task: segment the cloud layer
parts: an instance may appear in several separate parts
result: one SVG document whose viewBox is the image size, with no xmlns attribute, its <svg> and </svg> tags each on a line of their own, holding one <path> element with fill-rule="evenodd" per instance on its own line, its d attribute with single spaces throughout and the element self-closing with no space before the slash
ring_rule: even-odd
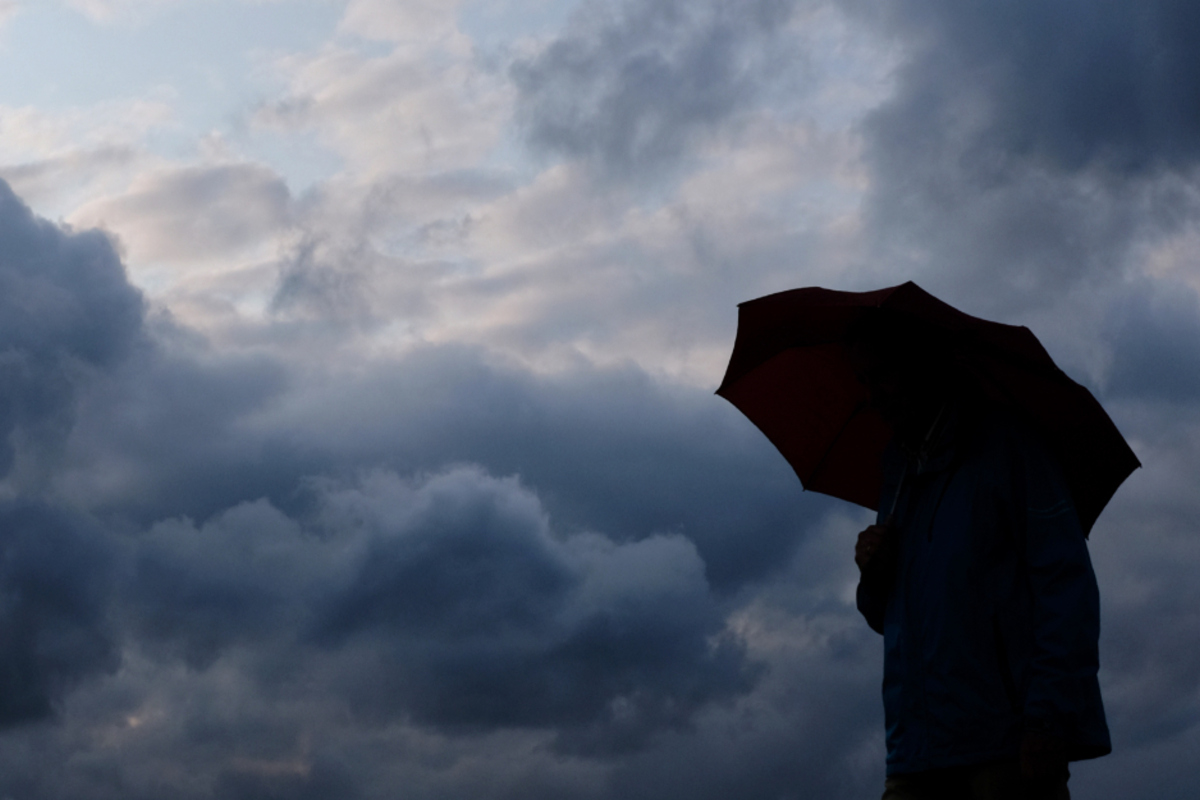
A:
<svg viewBox="0 0 1200 800">
<path fill-rule="evenodd" d="M 712 394 L 733 338 L 737 301 L 802 284 L 862 290 L 912 279 L 970 312 L 1032 327 L 1065 370 L 1095 390 L 1144 462 L 1099 521 L 1090 542 L 1103 598 L 1102 680 L 1116 753 L 1072 770 L 1079 795 L 1191 797 L 1200 724 L 1195 574 L 1200 464 L 1200 185 L 1196 179 L 1193 32 L 1200 17 L 1186 2 L 942 2 L 938 0 L 809 0 L 443 3 L 354 1 L 310 50 L 253 53 L 255 97 L 195 128 L 170 85 L 147 97 L 5 110 L 0 171 L 40 213 L 0 182 L 0 796 L 39 798 L 261 797 L 850 798 L 881 792 L 883 753 L 879 642 L 854 611 L 852 541 L 869 514 L 802 491 L 784 461 L 746 419 Z M 142 19 L 171 17 L 171 2 L 69 3 L 95 22 L 89 35 L 138 37 Z M 22 6 L 4 35 L 42 12 Z"/>
<path fill-rule="evenodd" d="M 799 5 L 793 0 L 756 0 L 750 3 L 626 2 L 579 11 L 571 29 L 538 53 L 534 59 L 515 63 L 512 75 L 521 94 L 522 117 L 534 146 L 596 163 L 600 175 L 627 177 L 683 157 L 692 144 L 739 112 L 752 107 L 770 72 L 786 65 L 787 49 L 775 38 Z"/>
</svg>

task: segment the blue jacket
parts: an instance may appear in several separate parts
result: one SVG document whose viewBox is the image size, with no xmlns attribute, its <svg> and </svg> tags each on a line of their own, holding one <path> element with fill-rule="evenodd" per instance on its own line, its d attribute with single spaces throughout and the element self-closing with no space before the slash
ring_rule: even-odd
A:
<svg viewBox="0 0 1200 800">
<path fill-rule="evenodd" d="M 862 580 L 858 588 L 858 606 L 871 627 L 885 637 L 884 693 L 888 775 L 1017 757 L 1024 727 L 1036 726 L 1064 739 L 1071 761 L 1103 755 L 1112 750 L 1098 684 L 1099 597 L 1095 577 L 1072 500 L 1054 459 L 1038 441 L 1012 421 L 998 420 L 970 427 L 955 414 L 921 465 L 892 445 L 885 456 L 880 522 L 886 514 L 909 463 L 895 510 L 895 565 L 885 580 Z"/>
</svg>

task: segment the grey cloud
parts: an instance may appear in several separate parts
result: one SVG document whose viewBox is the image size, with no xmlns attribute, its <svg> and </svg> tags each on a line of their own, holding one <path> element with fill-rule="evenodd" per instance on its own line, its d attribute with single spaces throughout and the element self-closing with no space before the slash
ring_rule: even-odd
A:
<svg viewBox="0 0 1200 800">
<path fill-rule="evenodd" d="M 0 665 L 0 729 L 50 716 L 66 693 L 86 677 L 114 670 L 120 660 L 107 610 L 118 561 L 118 549 L 96 524 L 64 511 L 34 502 L 9 502 L 0 507 Z"/>
<path fill-rule="evenodd" d="M 322 481 L 314 483 L 316 509 L 307 525 L 296 524 L 265 503 L 238 506 L 199 528 L 182 521 L 162 523 L 140 542 L 132 579 L 121 604 L 146 643 L 160 642 L 198 668 L 207 668 L 232 647 L 262 653 L 270 682 L 298 688 L 316 683 L 368 720 L 407 718 L 438 728 L 562 727 L 564 748 L 634 748 L 660 728 L 685 724 L 698 709 L 749 690 L 755 675 L 736 639 L 721 636 L 725 619 L 705 580 L 703 563 L 686 538 L 660 536 L 620 545 L 598 534 L 555 535 L 537 498 L 513 480 L 498 480 L 472 469 L 459 469 L 412 483 L 381 472 L 348 486 Z"/>
<path fill-rule="evenodd" d="M 1196 444 L 1200 428 L 1197 405 L 1159 397 L 1152 391 L 1115 400 L 1112 411 L 1120 423 L 1137 419 L 1135 442 L 1146 467 L 1129 479 L 1091 537 L 1090 548 L 1100 584 L 1102 608 L 1101 679 L 1115 754 L 1098 762 L 1085 775 L 1079 791 L 1099 796 L 1125 796 L 1136 779 L 1157 797 L 1185 798 L 1194 790 L 1195 778 L 1191 761 L 1173 756 L 1194 747 L 1200 731 L 1200 665 L 1194 644 L 1200 598 L 1193 572 L 1200 554 L 1195 521 L 1200 510 L 1195 493 L 1195 476 L 1200 473 Z"/>
<path fill-rule="evenodd" d="M 124 269 L 110 241 L 97 231 L 73 233 L 37 217 L 0 181 L 0 477 L 8 473 L 20 457 L 27 469 L 39 470 L 38 463 L 54 457 L 73 422 L 78 389 L 94 371 L 114 368 L 141 340 L 145 304 L 139 292 L 128 284 Z"/>
<path fill-rule="evenodd" d="M 851 571 L 843 524 L 811 538 L 759 600 L 744 625 L 767 646 L 713 642 L 728 612 L 710 596 L 695 549 L 678 535 L 620 544 L 600 535 L 562 533 L 534 494 L 513 479 L 494 479 L 477 469 L 463 468 L 409 481 L 378 471 L 353 480 L 313 480 L 310 510 L 291 517 L 263 502 L 241 505 L 198 526 L 179 519 L 162 523 L 133 542 L 136 564 L 116 606 L 131 647 L 121 671 L 74 693 L 61 724 L 11 734 L 0 754 L 0 789 L 30 797 L 238 797 L 390 796 L 400 784 L 410 798 L 500 797 L 780 797 L 800 786 L 828 789 L 830 797 L 850 797 L 878 781 L 879 765 L 857 772 L 878 747 L 876 641 L 841 594 Z M 187 654 L 216 642 L 216 653 L 200 660 Z M 750 665 L 765 656 L 772 669 L 758 676 Z"/>
<path fill-rule="evenodd" d="M 214 796 L 236 800 L 315 800 L 327 800 L 334 797 L 346 800 L 354 800 L 362 796 L 357 777 L 346 767 L 335 762 L 320 761 L 302 770 L 275 772 L 256 771 L 248 769 L 228 771 L 221 775 L 215 787 Z"/>
<path fill-rule="evenodd" d="M 209 351 L 157 353 L 135 360 L 89 393 L 71 438 L 67 462 L 57 481 L 62 491 L 99 512 L 133 518 L 146 525 L 164 517 L 186 515 L 201 522 L 242 502 L 268 497 L 275 506 L 291 514 L 304 504 L 295 489 L 306 475 L 351 473 L 367 464 L 410 474 L 460 463 L 478 463 L 493 475 L 521 474 L 564 530 L 599 530 L 621 542 L 674 531 L 696 543 L 714 588 L 723 595 L 778 567 L 808 523 L 831 504 L 817 495 L 802 495 L 786 463 L 738 412 L 705 389 L 667 387 L 635 369 L 581 369 L 554 376 L 536 376 L 517 366 L 493 363 L 478 349 L 428 346 L 395 361 L 374 363 L 372 370 L 295 370 L 268 359 L 220 359 Z"/>
<path fill-rule="evenodd" d="M 360 329 L 398 316 L 419 319 L 432 314 L 429 293 L 441 280 L 461 267 L 460 247 L 472 232 L 478 207 L 517 188 L 513 174 L 501 171 L 474 169 L 416 175 L 393 174 L 380 177 L 361 189 L 341 183 L 315 186 L 295 204 L 295 222 L 300 234 L 278 262 L 279 277 L 270 306 L 275 318 L 292 324 L 307 323 L 312 327 L 337 325 Z"/>
<path fill-rule="evenodd" d="M 461 348 L 428 348 L 363 377 L 297 384 L 269 363 L 217 358 L 201 343 L 167 345 L 171 329 L 156 322 L 160 348 L 144 351 L 90 391 L 72 441 L 72 475 L 124 474 L 130 479 L 115 495 L 90 495 L 89 504 L 108 519 L 190 513 L 200 521 L 160 521 L 138 539 L 119 613 L 132 643 L 168 663 L 177 658 L 199 670 L 218 669 L 238 652 L 259 663 L 263 688 L 320 684 L 373 724 L 402 715 L 456 731 L 542 725 L 556 731 L 560 750 L 595 754 L 643 747 L 657 733 L 687 724 L 698 710 L 743 693 L 753 677 L 735 642 L 717 639 L 726 609 L 718 600 L 775 568 L 823 505 L 816 497 L 802 503 L 790 472 L 742 418 L 706 390 L 668 390 L 635 370 L 584 371 L 543 379 Z M 494 474 L 521 473 L 545 498 L 467 471 L 422 493 L 393 480 L 389 492 L 342 481 L 303 483 L 303 475 L 353 473 L 364 464 L 385 464 L 406 474 L 476 460 Z M 545 527 L 548 510 L 569 546 Z"/>
<path fill-rule="evenodd" d="M 1127 292 L 1110 312 L 1108 334 L 1113 342 L 1112 369 L 1108 377 L 1106 389 L 1112 396 L 1162 400 L 1191 405 L 1200 404 L 1200 299 L 1189 285 L 1162 280 Z"/>
<path fill-rule="evenodd" d="M 34 216 L 6 184 L 0 183 L 0 303 L 0 341 L 6 350 L 26 352 L 35 357 L 70 357 L 95 366 L 110 366 L 130 348 L 142 324 L 144 304 L 139 292 L 128 284 L 124 270 L 110 241 L 97 231 L 74 233 Z"/>
<path fill-rule="evenodd" d="M 822 497 L 801 494 L 786 463 L 735 410 L 704 389 L 668 387 L 635 369 L 584 369 L 541 378 L 515 367 L 492 363 L 478 350 L 454 347 L 420 349 L 387 369 L 382 365 L 362 381 L 330 385 L 307 396 L 306 418 L 317 421 L 309 432 L 309 447 L 327 452 L 355 452 L 358 459 L 386 464 L 402 473 L 458 462 L 480 463 L 493 474 L 518 474 L 539 492 L 552 515 L 567 528 L 599 530 L 623 542 L 656 531 L 675 531 L 695 542 L 715 587 L 723 593 L 774 569 L 791 549 L 805 524 L 829 506 Z"/>
<path fill-rule="evenodd" d="M 883 722 L 879 691 L 882 673 L 879 638 L 863 624 L 848 590 L 855 583 L 856 570 L 846 553 L 859 526 L 854 517 L 834 514 L 808 532 L 794 554 L 772 578 L 756 585 L 751 600 L 735 614 L 748 630 L 752 655 L 765 660 L 769 669 L 754 692 L 729 710 L 712 713 L 691 734 L 666 737 L 655 749 L 642 752 L 615 766 L 604 796 L 644 799 L 666 797 L 717 800 L 734 796 L 748 798 L 862 798 L 880 794 L 883 786 Z"/>
<path fill-rule="evenodd" d="M 301 128 L 310 123 L 314 112 L 314 98 L 310 96 L 292 96 L 270 103 L 262 103 L 254 109 L 249 118 L 250 122 L 268 127 L 293 128 Z"/>
<path fill-rule="evenodd" d="M 120 554 L 101 528 L 82 515 L 39 498 L 61 460 L 84 396 L 103 376 L 116 370 L 144 343 L 144 300 L 130 284 L 109 239 L 96 231 L 73 233 L 36 216 L 0 181 L 0 477 L 7 477 L 10 497 L 0 509 L 0 630 L 4 644 L 0 664 L 0 726 L 35 720 L 50 715 L 68 689 L 86 677 L 115 668 L 117 656 L 107 613 L 109 589 Z"/>
<path fill-rule="evenodd" d="M 289 389 L 290 377 L 283 363 L 265 355 L 222 355 L 206 339 L 179 327 L 172 319 L 156 315 L 147 323 L 148 346 L 139 349 L 81 395 L 77 415 L 53 484 L 62 497 L 97 514 L 133 520 L 147 526 L 168 516 L 187 515 L 202 520 L 240 502 L 290 491 L 299 475 L 319 470 L 321 465 L 287 443 L 288 433 L 272 440 L 256 422 Z"/>
<path fill-rule="evenodd" d="M 570 28 L 533 59 L 516 63 L 511 72 L 519 93 L 519 117 L 533 146 L 599 164 L 602 173 L 633 176 L 677 162 L 691 144 L 753 103 L 776 60 L 788 54 L 772 48 L 774 33 L 790 18 L 798 0 L 756 0 L 752 2 L 631 0 L 616 6 L 588 6 L 576 16 Z"/>
<path fill-rule="evenodd" d="M 872 235 L 880 249 L 875 255 L 901 274 L 915 277 L 941 296 L 971 303 L 983 315 L 1001 318 L 1057 302 L 1065 293 L 1091 279 L 1102 281 L 1117 277 L 1127 267 L 1135 245 L 1158 238 L 1170 229 L 1145 213 L 1160 186 L 1146 186 L 1125 195 L 1089 178 L 1064 178 L 1015 167 L 985 186 L 960 168 L 961 151 L 948 144 L 920 153 L 899 153 L 876 173 L 878 180 L 868 207 Z"/>
<path fill-rule="evenodd" d="M 134 553 L 124 601 L 142 642 L 167 642 L 166 656 L 178 656 L 197 669 L 209 667 L 225 647 L 265 640 L 294 631 L 305 622 L 296 607 L 306 585 L 313 582 L 322 564 L 311 556 L 312 539 L 296 523 L 262 500 L 231 508 L 200 526 L 183 519 L 161 521 L 141 538 Z"/>
<path fill-rule="evenodd" d="M 883 0 L 888 23 L 919 41 L 919 52 L 902 71 L 899 95 L 877 121 L 886 139 L 906 142 L 961 115 L 983 115 L 987 125 L 964 152 L 984 157 L 993 152 L 1034 159 L 1053 168 L 1072 171 L 1098 164 L 1119 172 L 1134 173 L 1190 167 L 1199 153 L 1200 111 L 1193 100 L 1200 85 L 1200 56 L 1193 45 L 1200 31 L 1200 11 L 1189 0 L 1150 0 L 1146 2 L 1021 1 L 999 4 L 978 0 Z"/>
<path fill-rule="evenodd" d="M 1167 800 L 1187 800 L 1194 794 L 1195 778 L 1189 767 L 1192 763 L 1191 755 L 1200 747 L 1200 728 L 1193 728 L 1190 732 L 1165 742 L 1159 742 L 1152 748 L 1131 748 L 1119 750 L 1099 762 L 1091 770 L 1073 769 L 1072 793 L 1084 796 L 1121 798 L 1144 794 Z"/>
<path fill-rule="evenodd" d="M 1085 281 L 1108 281 L 1128 268 L 1141 246 L 1177 233 L 1195 213 L 1193 130 L 1200 121 L 1187 98 L 1194 94 L 1200 63 L 1187 43 L 1200 19 L 1190 3 L 1172 2 L 1086 4 L 1070 1 L 1004 3 L 885 0 L 881 2 L 847 2 L 843 6 L 874 18 L 883 33 L 904 43 L 906 59 L 897 73 L 895 93 L 864 122 L 873 181 L 867 216 L 879 259 L 897 271 L 921 276 L 933 288 L 952 295 L 978 297 L 994 314 L 1049 303 Z"/>
<path fill-rule="evenodd" d="M 336 321 L 361 324 L 370 322 L 370 305 L 367 300 L 367 275 L 379 256 L 364 243 L 358 242 L 340 252 L 328 242 L 310 236 L 297 243 L 281 264 L 279 281 L 271 301 L 271 312 L 284 317 L 311 316 L 328 323 Z"/>
</svg>

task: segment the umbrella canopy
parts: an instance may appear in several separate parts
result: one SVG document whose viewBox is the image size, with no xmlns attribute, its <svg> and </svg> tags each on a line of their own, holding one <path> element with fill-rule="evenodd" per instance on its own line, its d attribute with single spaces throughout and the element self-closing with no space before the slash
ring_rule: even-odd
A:
<svg viewBox="0 0 1200 800">
<path fill-rule="evenodd" d="M 882 454 L 894 432 L 870 403 L 870 393 L 855 368 L 851 331 L 868 315 L 883 310 L 902 323 L 907 320 L 954 342 L 969 373 L 991 400 L 1010 408 L 1026 419 L 1058 458 L 1085 532 L 1089 532 L 1097 517 L 1122 482 L 1140 463 L 1102 407 L 1089 391 L 1063 374 L 1028 328 L 988 321 L 963 313 L 911 283 L 870 292 L 844 292 L 812 287 L 775 294 L 740 304 L 737 336 L 729 365 L 717 394 L 732 402 L 770 439 L 794 468 L 804 488 L 876 509 L 880 497 Z"/>
</svg>

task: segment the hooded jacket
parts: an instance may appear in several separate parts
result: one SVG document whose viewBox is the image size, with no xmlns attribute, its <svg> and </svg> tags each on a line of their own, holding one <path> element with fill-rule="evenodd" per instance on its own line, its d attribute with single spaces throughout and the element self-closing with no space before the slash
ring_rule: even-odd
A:
<svg viewBox="0 0 1200 800">
<path fill-rule="evenodd" d="M 868 567 L 858 587 L 857 605 L 871 627 L 885 637 L 884 693 L 888 775 L 989 762 L 1018 756 L 1023 731 L 1034 727 L 1064 741 L 1069 761 L 1100 756 L 1112 750 L 1098 683 L 1099 596 L 1083 533 L 1067 487 L 1052 456 L 1041 443 L 1013 420 L 998 418 L 971 424 L 956 410 L 923 455 L 906 453 L 894 442 L 885 453 L 880 525 L 896 499 L 889 553 Z"/>
</svg>

